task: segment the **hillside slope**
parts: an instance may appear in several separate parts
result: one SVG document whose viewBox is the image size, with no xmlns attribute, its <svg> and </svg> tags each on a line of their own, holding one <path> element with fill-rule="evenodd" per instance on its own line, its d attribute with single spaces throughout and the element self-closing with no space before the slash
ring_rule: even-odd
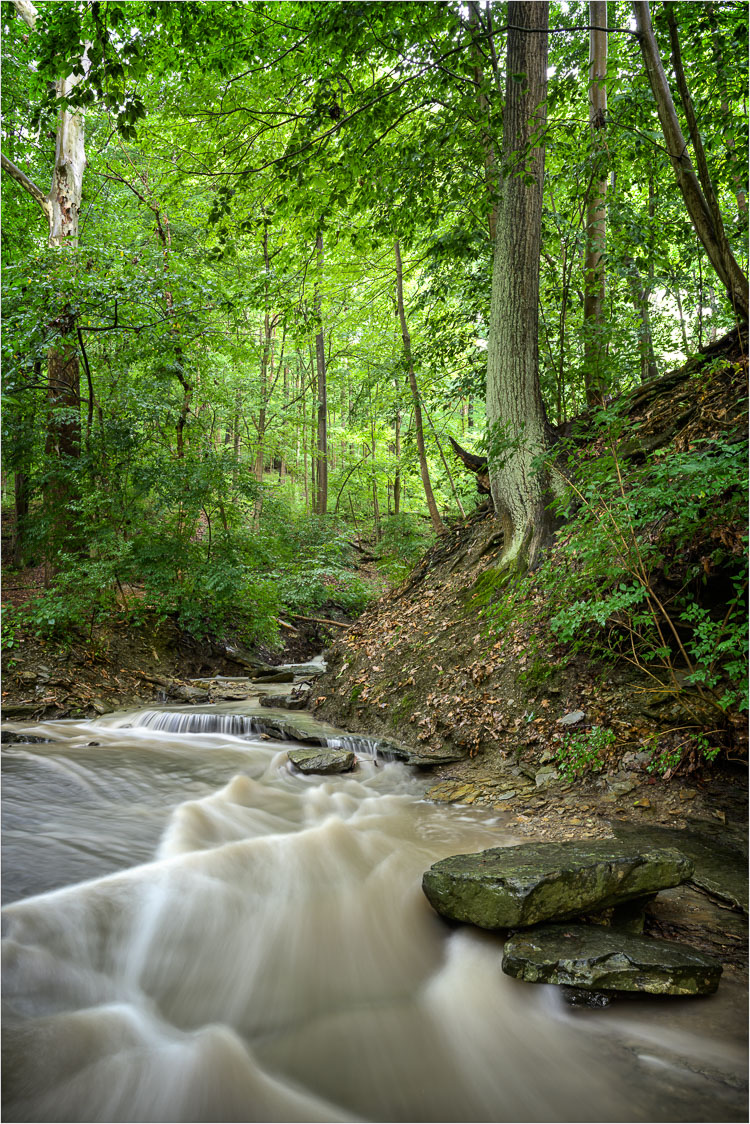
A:
<svg viewBox="0 0 750 1124">
<path fill-rule="evenodd" d="M 502 549 L 501 531 L 489 512 L 480 512 L 447 530 L 404 583 L 368 610 L 330 652 L 328 675 L 316 685 L 312 707 L 317 715 L 353 731 L 383 734 L 426 750 L 446 746 L 466 755 L 463 760 L 436 768 L 428 795 L 433 799 L 490 805 L 512 815 L 520 830 L 558 835 L 609 834 L 611 820 L 678 826 L 696 819 L 733 825 L 738 839 L 744 835 L 746 776 L 745 716 L 737 711 L 726 718 L 720 737 L 711 729 L 717 759 L 709 769 L 701 756 L 689 752 L 672 768 L 687 720 L 680 700 L 656 689 L 649 675 L 627 663 L 588 659 L 557 640 L 548 627 L 554 607 L 544 586 L 496 588 L 496 564 Z M 746 454 L 747 362 L 746 339 L 735 332 L 683 367 L 635 390 L 626 397 L 628 419 L 623 452 L 634 464 L 653 451 L 692 449 L 705 441 L 736 440 L 740 465 Z M 711 526 L 705 534 L 731 540 L 730 555 L 742 550 L 742 527 Z M 712 543 L 693 541 L 672 552 L 671 559 L 703 560 Z M 724 576 L 707 562 L 707 595 L 721 600 Z M 577 426 L 582 456 L 596 454 L 584 417 Z M 558 753 L 565 744 L 569 762 L 580 746 L 578 777 L 560 767 Z M 497 629 L 497 604 L 503 603 L 504 627 Z M 595 754 L 596 746 L 597 730 L 607 733 Z"/>
</svg>

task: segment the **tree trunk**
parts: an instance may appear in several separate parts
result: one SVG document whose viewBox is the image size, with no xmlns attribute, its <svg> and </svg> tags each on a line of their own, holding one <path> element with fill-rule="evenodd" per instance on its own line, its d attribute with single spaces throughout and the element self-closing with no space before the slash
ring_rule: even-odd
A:
<svg viewBox="0 0 750 1124">
<path fill-rule="evenodd" d="M 427 505 L 434 530 L 439 534 L 444 529 L 434 496 L 430 480 L 425 448 L 421 404 L 412 358 L 411 339 L 406 319 L 403 295 L 403 272 L 399 241 L 395 240 L 394 246 L 396 263 L 396 283 L 397 303 L 408 379 L 412 397 L 414 410 L 415 433 L 421 476 Z"/>
<path fill-rule="evenodd" d="M 546 510 L 549 488 L 546 475 L 532 462 L 547 450 L 547 423 L 540 390 L 538 356 L 538 306 L 544 149 L 539 142 L 546 123 L 547 50 L 548 4 L 542 0 L 509 2 L 503 152 L 503 165 L 507 171 L 501 202 L 494 259 L 488 346 L 487 392 L 492 494 L 505 537 L 502 563 L 519 568 L 532 565 L 552 525 Z"/>
<path fill-rule="evenodd" d="M 497 226 L 498 190 L 499 176 L 496 165 L 495 145 L 489 127 L 490 107 L 488 99 L 482 89 L 484 74 L 481 61 L 482 57 L 476 37 L 482 25 L 479 2 L 472 0 L 469 4 L 469 23 L 473 39 L 472 48 L 476 62 L 473 69 L 474 81 L 478 91 L 477 96 L 480 116 L 482 121 L 482 144 L 484 151 L 484 166 L 488 229 L 491 245 L 495 244 Z M 485 14 L 491 33 L 491 5 L 487 5 Z"/>
<path fill-rule="evenodd" d="M 393 495 L 394 515 L 400 514 L 401 494 L 401 476 L 400 469 L 401 447 L 401 410 L 397 409 L 395 420 L 394 433 L 394 452 L 396 460 L 396 468 L 393 487 Z"/>
<path fill-rule="evenodd" d="M 606 114 L 607 32 L 599 29 L 607 26 L 607 0 L 589 0 L 590 40 L 589 69 L 589 119 L 591 136 L 592 168 L 587 210 L 584 285 L 584 379 L 588 406 L 602 403 L 608 385 L 604 365 L 606 350 L 604 310 L 606 273 L 604 259 L 606 244 L 606 200 L 607 186 L 606 159 L 607 151 L 604 136 L 606 128 Z"/>
<path fill-rule="evenodd" d="M 670 160 L 691 221 L 711 263 L 726 290 L 735 314 L 746 321 L 750 304 L 748 281 L 735 259 L 728 245 L 718 207 L 713 208 L 703 191 L 687 152 L 687 144 L 683 136 L 652 28 L 648 0 L 634 0 L 634 8 L 639 40 L 647 74 L 655 101 Z"/>
<path fill-rule="evenodd" d="M 323 247 L 322 234 L 319 230 L 316 241 L 318 265 L 318 282 L 316 286 L 315 301 L 316 315 L 319 329 L 316 338 L 317 409 L 317 479 L 316 510 L 319 515 L 325 515 L 327 511 L 328 495 L 327 407 L 327 390 L 325 342 L 322 319 L 322 300 L 320 286 L 323 268 Z"/>
<path fill-rule="evenodd" d="M 376 541 L 380 541 L 382 536 L 381 531 L 381 516 L 378 497 L 376 457 L 376 439 L 375 420 L 371 410 L 371 438 L 372 460 L 371 485 L 373 505 L 373 518 L 375 535 Z"/>
<path fill-rule="evenodd" d="M 16 568 L 22 568 L 24 561 L 24 550 L 25 526 L 29 508 L 29 482 L 27 473 L 19 470 L 14 473 L 14 530 L 11 554 L 11 563 Z"/>
</svg>

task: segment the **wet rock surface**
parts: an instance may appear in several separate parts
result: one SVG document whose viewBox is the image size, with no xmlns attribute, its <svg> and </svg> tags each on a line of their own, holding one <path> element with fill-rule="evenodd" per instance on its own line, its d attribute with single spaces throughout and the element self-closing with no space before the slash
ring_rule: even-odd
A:
<svg viewBox="0 0 750 1124">
<path fill-rule="evenodd" d="M 531 926 L 543 921 L 572 919 L 584 913 L 605 910 L 620 903 L 684 882 L 692 873 L 693 863 L 679 851 L 668 848 L 651 848 L 604 840 L 579 842 L 528 844 L 505 848 L 494 848 L 475 854 L 451 856 L 435 864 L 423 875 L 423 889 L 432 906 L 443 916 L 489 929 Z"/>
<path fill-rule="evenodd" d="M 442 747 L 431 750 L 426 747 L 418 750 L 404 743 L 390 739 L 378 738 L 364 738 L 363 740 L 369 743 L 376 754 L 384 759 L 400 761 L 406 764 L 417 767 L 431 767 L 461 760 L 465 755 L 463 751 Z M 356 738 L 358 735 L 348 735 Z"/>
<path fill-rule="evenodd" d="M 662 995 L 708 995 L 716 991 L 722 971 L 721 961 L 684 945 L 626 934 L 618 930 L 582 925 L 547 925 L 514 935 L 506 942 L 502 964 L 504 973 L 527 982 L 550 983 L 602 992 L 625 991 Z"/>
<path fill-rule="evenodd" d="M 312 773 L 331 774 L 351 771 L 354 767 L 356 762 L 355 754 L 351 750 L 339 749 L 298 749 L 289 751 L 288 760 L 303 773 Z"/>
<path fill-rule="evenodd" d="M 736 846 L 729 846 L 726 841 L 711 834 L 705 826 L 698 828 L 691 825 L 684 829 L 654 828 L 637 828 L 617 825 L 614 830 L 617 838 L 627 841 L 638 840 L 652 845 L 676 847 L 690 858 L 695 866 L 690 881 L 730 905 L 748 912 L 748 869 L 747 850 L 742 848 L 739 839 Z"/>
<path fill-rule="evenodd" d="M 259 698 L 259 704 L 266 707 L 277 708 L 289 710 L 304 710 L 307 703 L 307 691 L 297 694 L 293 693 L 286 695 L 278 695 L 276 696 L 264 695 Z"/>
</svg>

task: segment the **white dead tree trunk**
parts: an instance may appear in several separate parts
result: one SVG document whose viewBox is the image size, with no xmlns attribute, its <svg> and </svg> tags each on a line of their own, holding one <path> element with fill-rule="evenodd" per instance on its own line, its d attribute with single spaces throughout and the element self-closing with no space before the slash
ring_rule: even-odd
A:
<svg viewBox="0 0 750 1124">
<path fill-rule="evenodd" d="M 72 496 L 61 462 L 80 454 L 81 433 L 80 416 L 80 383 L 78 350 L 66 336 L 73 331 L 74 319 L 64 309 L 54 318 L 62 338 L 52 346 L 48 354 L 48 414 L 46 452 L 60 461 L 62 470 L 49 476 L 45 495 L 54 538 L 65 537 L 65 511 Z M 84 123 L 80 114 L 61 108 L 56 129 L 54 162 L 49 192 L 45 194 L 27 175 L 2 153 L 0 157 L 3 170 L 27 192 L 43 211 L 48 223 L 48 242 L 49 246 L 77 245 L 85 165 Z M 56 94 L 59 99 L 65 98 L 88 70 L 88 59 L 84 53 L 81 73 L 56 80 Z M 38 14 L 36 8 L 27 0 L 14 0 L 15 10 L 29 28 L 34 29 Z"/>
</svg>

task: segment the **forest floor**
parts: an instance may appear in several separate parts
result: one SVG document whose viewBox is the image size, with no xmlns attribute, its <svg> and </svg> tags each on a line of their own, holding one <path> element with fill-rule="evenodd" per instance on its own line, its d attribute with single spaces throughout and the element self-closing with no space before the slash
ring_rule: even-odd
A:
<svg viewBox="0 0 750 1124">
<path fill-rule="evenodd" d="M 742 967 L 746 966 L 748 780 L 746 715 L 735 715 L 730 723 L 732 748 L 709 765 L 690 754 L 676 769 L 653 769 L 658 754 L 678 750 L 687 718 L 673 695 L 624 662 L 592 662 L 558 644 L 548 627 L 550 608 L 543 591 L 526 593 L 522 611 L 498 633 L 480 595 L 502 552 L 502 535 L 490 513 L 480 512 L 447 530 L 405 582 L 367 610 L 328 654 L 328 674 L 314 685 L 312 708 L 315 714 L 344 728 L 403 741 L 425 752 L 447 748 L 466 755 L 460 760 L 431 769 L 425 797 L 437 801 L 490 808 L 515 835 L 550 840 L 610 837 L 635 831 L 642 839 L 667 843 L 690 838 L 708 862 L 712 855 L 728 876 L 716 897 L 717 883 L 661 894 L 651 923 L 655 934 L 689 939 Z M 747 355 L 734 338 L 716 348 L 736 365 L 695 380 L 690 365 L 632 394 L 632 431 L 645 449 L 689 442 L 745 428 Z M 594 767 L 568 780 L 556 755 L 566 738 L 589 734 L 596 727 L 614 732 L 614 741 Z"/>
<path fill-rule="evenodd" d="M 744 971 L 747 933 L 747 731 L 740 721 L 735 728 L 735 757 L 696 767 L 695 758 L 665 775 L 649 770 L 655 749 L 674 746 L 680 719 L 674 700 L 628 666 L 573 657 L 549 634 L 549 607 L 538 593 L 498 639 L 476 599 L 477 584 L 499 559 L 503 541 L 491 513 L 480 510 L 446 530 L 401 586 L 387 593 L 346 630 L 301 622 L 283 650 L 255 652 L 270 663 L 308 659 L 329 643 L 327 675 L 316 682 L 311 705 L 315 715 L 348 730 L 396 739 L 426 751 L 448 747 L 464 757 L 425 772 L 425 796 L 432 801 L 487 807 L 513 835 L 543 840 L 606 837 L 636 831 L 643 839 L 673 844 L 676 830 L 699 857 L 703 880 L 660 895 L 650 923 L 655 934 L 688 939 Z M 9 720 L 88 716 L 164 698 L 164 683 L 218 674 L 243 675 L 244 669 L 228 657 L 222 643 L 198 642 L 169 623 L 137 629 L 123 622 L 102 627 L 63 645 L 22 634 L 3 654 L 2 716 Z M 697 432 L 710 435 L 713 422 L 725 432 L 746 392 L 739 393 L 735 378 L 719 371 L 712 383 L 668 374 L 648 393 L 634 393 L 633 417 L 642 441 L 689 440 Z M 616 738 L 595 770 L 569 780 L 558 768 L 557 751 L 566 737 L 598 727 L 613 731 Z M 2 600 L 17 605 L 41 591 L 42 571 L 3 572 Z"/>
</svg>

